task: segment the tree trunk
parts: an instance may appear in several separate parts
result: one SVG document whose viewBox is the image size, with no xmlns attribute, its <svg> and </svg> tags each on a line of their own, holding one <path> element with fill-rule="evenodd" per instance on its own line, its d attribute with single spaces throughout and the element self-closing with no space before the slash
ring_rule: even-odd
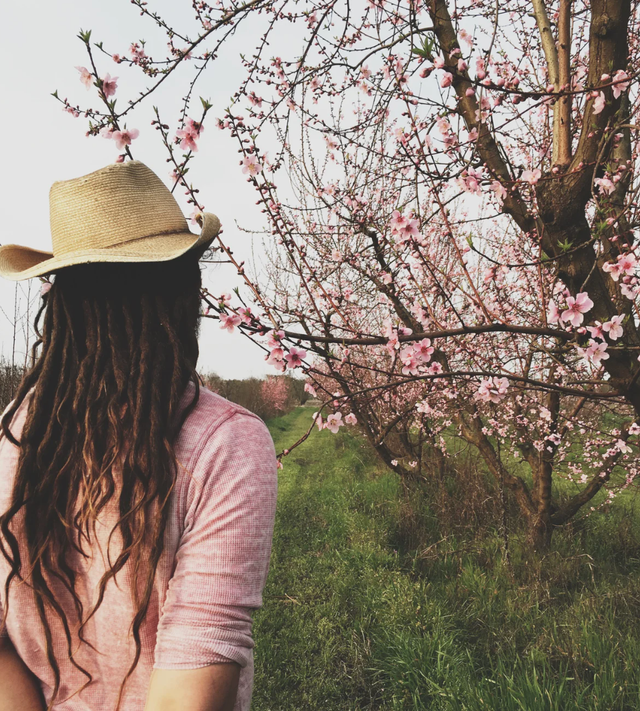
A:
<svg viewBox="0 0 640 711">
<path fill-rule="evenodd" d="M 529 540 L 534 550 L 538 553 L 545 553 L 550 547 L 553 530 L 553 526 L 550 520 L 548 512 L 544 513 L 541 512 L 533 516 L 529 522 Z"/>
</svg>

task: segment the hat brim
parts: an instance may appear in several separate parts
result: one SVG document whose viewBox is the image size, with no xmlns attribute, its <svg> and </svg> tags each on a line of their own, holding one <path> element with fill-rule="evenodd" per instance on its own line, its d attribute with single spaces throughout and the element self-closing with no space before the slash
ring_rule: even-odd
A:
<svg viewBox="0 0 640 711">
<path fill-rule="evenodd" d="M 15 281 L 47 275 L 67 267 L 81 264 L 106 262 L 111 263 L 159 262 L 175 259 L 192 249 L 206 245 L 214 239 L 220 230 L 220 221 L 213 213 L 202 213 L 202 230 L 199 236 L 190 232 L 166 233 L 144 237 L 99 249 L 78 250 L 60 256 L 18 245 L 4 245 L 0 247 L 0 276 Z"/>
</svg>

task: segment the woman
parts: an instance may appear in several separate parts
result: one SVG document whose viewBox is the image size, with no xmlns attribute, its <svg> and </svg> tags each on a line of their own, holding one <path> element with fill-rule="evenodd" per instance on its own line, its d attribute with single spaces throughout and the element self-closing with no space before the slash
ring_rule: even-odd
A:
<svg viewBox="0 0 640 711">
<path fill-rule="evenodd" d="M 253 676 L 251 610 L 260 606 L 269 561 L 276 497 L 276 463 L 272 441 L 263 423 L 251 413 L 200 387 L 197 375 L 200 274 L 198 259 L 220 229 L 215 215 L 201 215 L 202 235 L 193 235 L 172 195 L 153 172 L 140 162 L 116 164 L 81 178 L 53 184 L 50 197 L 53 254 L 11 245 L 0 248 L 0 275 L 16 280 L 56 272 L 39 316 L 44 316 L 38 357 L 3 417 L 0 460 L 0 711 L 65 711 L 248 710 Z"/>
</svg>

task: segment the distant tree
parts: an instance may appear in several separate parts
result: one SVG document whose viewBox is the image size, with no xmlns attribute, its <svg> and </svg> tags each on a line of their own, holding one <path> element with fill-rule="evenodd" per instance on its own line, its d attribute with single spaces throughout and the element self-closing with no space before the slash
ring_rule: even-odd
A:
<svg viewBox="0 0 640 711">
<path fill-rule="evenodd" d="M 261 394 L 265 409 L 275 414 L 282 414 L 287 410 L 291 400 L 291 392 L 288 379 L 284 377 L 269 376 L 261 383 Z"/>
<path fill-rule="evenodd" d="M 304 381 L 287 375 L 275 376 L 269 376 L 262 380 L 255 378 L 225 380 L 216 374 L 211 373 L 203 376 L 204 383 L 207 388 L 253 412 L 263 419 L 268 419 L 275 416 L 285 414 L 305 401 L 309 395 L 304 390 Z"/>
</svg>

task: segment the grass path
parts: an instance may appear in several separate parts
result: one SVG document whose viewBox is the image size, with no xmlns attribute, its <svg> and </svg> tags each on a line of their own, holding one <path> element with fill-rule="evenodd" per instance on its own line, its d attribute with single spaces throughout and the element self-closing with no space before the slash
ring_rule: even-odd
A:
<svg viewBox="0 0 640 711">
<path fill-rule="evenodd" d="M 513 540 L 513 570 L 507 570 L 501 562 L 499 537 L 493 534 L 480 541 L 448 541 L 447 553 L 422 559 L 404 546 L 407 510 L 397 476 L 381 467 L 361 438 L 343 431 L 338 435 L 316 433 L 286 459 L 279 481 L 279 500 L 270 573 L 262 608 L 254 616 L 256 674 L 252 711 L 362 711 L 366 709 L 468 711 L 637 711 L 640 707 L 640 541 L 612 534 L 614 523 L 603 516 L 593 517 L 578 549 L 573 538 L 557 536 L 555 551 L 537 568 Z M 311 410 L 302 408 L 269 423 L 278 451 L 294 442 L 310 423 Z M 422 512 L 428 543 L 438 544 L 443 536 L 427 507 Z M 584 556 L 585 541 L 592 556 Z"/>
</svg>

